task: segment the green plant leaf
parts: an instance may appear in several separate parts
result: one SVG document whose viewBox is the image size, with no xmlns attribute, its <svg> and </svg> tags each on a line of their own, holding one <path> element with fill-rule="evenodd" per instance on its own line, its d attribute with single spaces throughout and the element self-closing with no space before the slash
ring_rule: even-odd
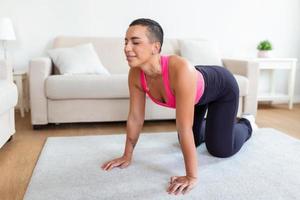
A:
<svg viewBox="0 0 300 200">
<path fill-rule="evenodd" d="M 268 40 L 264 40 L 260 42 L 257 47 L 258 50 L 272 50 L 272 45 L 270 41 Z"/>
</svg>

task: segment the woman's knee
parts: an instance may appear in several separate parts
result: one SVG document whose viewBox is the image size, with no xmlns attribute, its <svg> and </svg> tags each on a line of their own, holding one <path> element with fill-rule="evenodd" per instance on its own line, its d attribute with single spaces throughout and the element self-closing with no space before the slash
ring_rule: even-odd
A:
<svg viewBox="0 0 300 200">
<path fill-rule="evenodd" d="M 221 158 L 225 158 L 230 157 L 236 153 L 230 148 L 213 148 L 207 145 L 206 145 L 208 152 L 213 156 Z"/>
</svg>

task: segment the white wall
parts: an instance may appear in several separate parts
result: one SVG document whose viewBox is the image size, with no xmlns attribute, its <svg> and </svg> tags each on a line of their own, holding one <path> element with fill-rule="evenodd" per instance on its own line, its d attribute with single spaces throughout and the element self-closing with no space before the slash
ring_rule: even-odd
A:
<svg viewBox="0 0 300 200">
<path fill-rule="evenodd" d="M 124 36 L 128 24 L 134 19 L 140 17 L 146 17 L 155 19 L 163 26 L 166 37 L 186 38 L 195 37 L 202 37 L 218 41 L 223 57 L 255 57 L 257 42 L 266 39 L 272 40 L 274 47 L 273 56 L 284 57 L 298 57 L 300 64 L 300 0 L 184 0 L 150 0 L 146 1 L 140 0 L 112 0 L 108 1 L 100 0 L 28 0 L 24 1 L 16 0 L 0 0 L 0 17 L 10 17 L 14 23 L 18 40 L 9 44 L 10 54 L 15 64 L 14 68 L 23 68 L 28 66 L 29 59 L 45 54 L 45 50 L 50 47 L 54 37 L 58 35 L 103 36 Z M 300 71 L 298 66 L 296 86 L 296 94 L 300 101 Z M 285 90 L 286 86 L 284 82 L 287 78 L 287 74 L 281 72 L 279 79 L 282 79 L 279 86 L 279 90 Z"/>
</svg>

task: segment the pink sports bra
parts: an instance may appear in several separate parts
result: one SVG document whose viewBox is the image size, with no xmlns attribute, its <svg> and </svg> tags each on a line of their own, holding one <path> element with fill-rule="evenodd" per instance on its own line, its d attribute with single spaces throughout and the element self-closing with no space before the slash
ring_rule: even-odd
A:
<svg viewBox="0 0 300 200">
<path fill-rule="evenodd" d="M 167 98 L 166 103 L 161 102 L 153 97 L 149 92 L 149 89 L 146 82 L 145 73 L 141 70 L 140 76 L 141 84 L 142 87 L 146 94 L 156 103 L 162 106 L 173 108 L 176 108 L 176 100 L 174 95 L 171 89 L 169 82 L 169 76 L 168 67 L 169 57 L 167 56 L 161 56 L 162 76 L 163 81 L 164 85 L 164 88 L 166 92 Z M 199 101 L 204 92 L 204 80 L 202 75 L 198 70 L 197 92 L 195 100 L 195 105 Z"/>
</svg>

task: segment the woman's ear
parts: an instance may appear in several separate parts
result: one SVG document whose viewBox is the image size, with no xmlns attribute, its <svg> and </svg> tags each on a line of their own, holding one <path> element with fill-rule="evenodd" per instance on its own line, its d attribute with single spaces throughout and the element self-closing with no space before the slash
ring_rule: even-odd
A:
<svg viewBox="0 0 300 200">
<path fill-rule="evenodd" d="M 160 52 L 161 45 L 160 42 L 155 42 L 154 45 L 154 47 L 152 51 L 152 55 L 159 54 Z"/>
</svg>

